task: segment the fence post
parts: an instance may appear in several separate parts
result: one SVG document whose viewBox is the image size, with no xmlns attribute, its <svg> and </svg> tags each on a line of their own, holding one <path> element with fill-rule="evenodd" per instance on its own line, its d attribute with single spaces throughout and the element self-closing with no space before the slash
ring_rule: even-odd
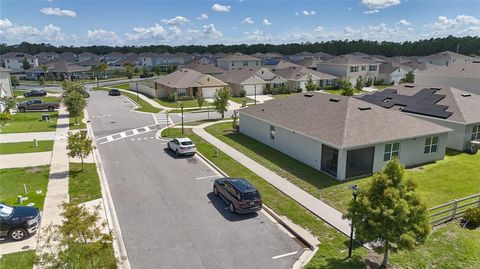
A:
<svg viewBox="0 0 480 269">
<path fill-rule="evenodd" d="M 456 216 L 458 203 L 456 198 L 454 201 L 452 212 L 452 213 L 451 217 L 453 221 L 454 220 Z"/>
<path fill-rule="evenodd" d="M 478 206 L 480 209 L 480 194 L 478 197 Z"/>
</svg>

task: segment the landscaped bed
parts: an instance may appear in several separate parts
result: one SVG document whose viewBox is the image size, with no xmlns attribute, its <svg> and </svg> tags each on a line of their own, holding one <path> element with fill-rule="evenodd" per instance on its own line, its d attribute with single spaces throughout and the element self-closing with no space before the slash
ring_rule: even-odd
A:
<svg viewBox="0 0 480 269">
<path fill-rule="evenodd" d="M 38 166 L 36 167 L 1 169 L 0 172 L 0 202 L 15 206 L 22 205 L 27 205 L 30 203 L 34 203 L 36 207 L 42 210 L 49 178 L 49 166 Z M 28 196 L 28 200 L 24 200 L 22 204 L 17 203 L 17 195 L 21 195 L 24 197 Z M 37 190 L 41 191 L 37 195 Z M 27 193 L 25 193 L 25 188 L 26 186 Z"/>
<path fill-rule="evenodd" d="M 32 141 L 24 142 L 4 143 L 0 143 L 0 154 L 13 154 L 24 153 L 41 152 L 52 151 L 53 149 L 53 145 L 54 141 L 52 140 L 41 140 L 36 142 L 38 146 L 35 146 L 34 142 Z"/>
<path fill-rule="evenodd" d="M 58 112 L 27 112 L 25 113 L 17 113 L 13 115 L 13 119 L 1 123 L 0 130 L 0 134 L 13 133 L 38 132 L 56 131 L 56 125 L 58 116 Z M 45 114 L 47 114 L 51 117 L 49 121 L 43 121 L 41 116 Z"/>
<path fill-rule="evenodd" d="M 83 122 L 84 116 L 83 110 L 77 118 L 77 126 L 75 123 L 75 118 L 74 116 L 70 116 L 69 119 L 69 129 L 71 130 L 86 129 L 86 124 Z"/>
<path fill-rule="evenodd" d="M 361 187 L 372 177 L 367 177 L 353 180 L 339 181 L 266 145 L 238 132 L 232 132 L 231 123 L 219 123 L 206 128 L 207 131 L 219 139 L 278 174 L 300 187 L 309 193 L 341 211 L 345 212 L 347 204 L 351 199 L 351 192 L 348 188 L 349 185 L 357 184 Z M 413 178 L 418 185 L 419 192 L 427 203 L 431 207 L 480 192 L 480 154 L 473 155 L 448 150 L 444 160 L 418 168 L 406 170 L 406 176 Z"/>
<path fill-rule="evenodd" d="M 70 201 L 77 203 L 82 203 L 100 198 L 102 197 L 99 178 L 97 173 L 96 164 L 92 163 L 84 163 L 84 171 L 81 170 L 81 163 L 69 163 L 69 189 Z"/>
<path fill-rule="evenodd" d="M 171 108 L 176 108 L 180 109 L 181 104 L 183 104 L 184 108 L 194 108 L 198 107 L 198 103 L 197 100 L 189 100 L 172 102 L 167 98 L 155 98 L 157 99 L 153 99 L 160 104 L 160 105 Z M 203 106 L 207 106 L 209 104 L 205 101 Z"/>
</svg>

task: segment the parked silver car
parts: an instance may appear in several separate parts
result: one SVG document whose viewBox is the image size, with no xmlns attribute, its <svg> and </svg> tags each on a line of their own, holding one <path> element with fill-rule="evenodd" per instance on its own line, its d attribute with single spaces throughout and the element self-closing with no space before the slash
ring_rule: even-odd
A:
<svg viewBox="0 0 480 269">
<path fill-rule="evenodd" d="M 188 138 L 175 138 L 167 143 L 168 148 L 174 152 L 177 156 L 184 155 L 194 155 L 196 152 L 196 147 L 194 143 Z"/>
</svg>

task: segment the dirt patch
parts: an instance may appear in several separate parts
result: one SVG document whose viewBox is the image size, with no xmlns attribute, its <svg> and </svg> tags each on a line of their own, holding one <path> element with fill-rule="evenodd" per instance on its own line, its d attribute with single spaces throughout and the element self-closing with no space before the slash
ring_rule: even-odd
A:
<svg viewBox="0 0 480 269">
<path fill-rule="evenodd" d="M 41 171 L 42 169 L 38 167 L 30 167 L 26 169 L 26 172 L 29 173 L 37 173 Z"/>
</svg>

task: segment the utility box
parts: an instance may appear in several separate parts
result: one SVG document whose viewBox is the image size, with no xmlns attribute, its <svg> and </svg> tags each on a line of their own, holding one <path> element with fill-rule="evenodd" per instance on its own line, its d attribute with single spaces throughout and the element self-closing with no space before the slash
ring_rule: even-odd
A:
<svg viewBox="0 0 480 269">
<path fill-rule="evenodd" d="M 50 115 L 48 114 L 43 114 L 42 116 L 42 120 L 45 121 L 49 121 L 50 119 Z"/>
</svg>

